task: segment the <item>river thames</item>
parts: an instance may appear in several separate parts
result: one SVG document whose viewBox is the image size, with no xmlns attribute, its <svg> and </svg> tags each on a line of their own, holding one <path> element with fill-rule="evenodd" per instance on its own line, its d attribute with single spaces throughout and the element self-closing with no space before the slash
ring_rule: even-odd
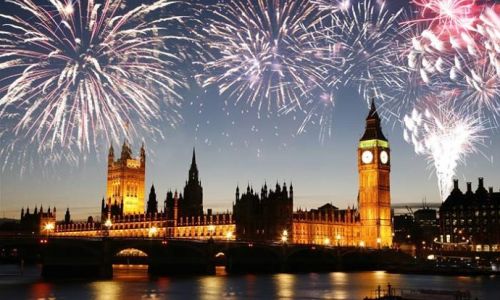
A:
<svg viewBox="0 0 500 300">
<path fill-rule="evenodd" d="M 40 277 L 38 267 L 27 267 L 21 277 L 15 266 L 0 266 L 0 299 L 158 299 L 277 299 L 362 299 L 367 296 L 375 296 L 375 290 L 378 284 L 385 288 L 389 284 L 395 288 L 416 289 L 455 290 L 470 291 L 473 299 L 500 299 L 500 277 L 491 276 L 463 277 L 423 275 L 391 274 L 381 271 L 286 274 L 232 275 L 226 274 L 223 268 L 218 268 L 216 274 L 211 276 L 167 277 L 150 278 L 145 267 L 123 268 L 115 267 L 113 280 L 77 281 L 70 280 L 60 281 L 43 281 Z"/>
</svg>

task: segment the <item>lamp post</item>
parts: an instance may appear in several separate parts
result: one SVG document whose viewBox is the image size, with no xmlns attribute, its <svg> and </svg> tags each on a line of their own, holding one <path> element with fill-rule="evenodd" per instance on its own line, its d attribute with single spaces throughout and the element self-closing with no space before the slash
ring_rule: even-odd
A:
<svg viewBox="0 0 500 300">
<path fill-rule="evenodd" d="M 148 234 L 150 238 L 154 237 L 157 233 L 158 232 L 158 228 L 155 226 L 153 226 L 149 228 Z"/>
<path fill-rule="evenodd" d="M 212 224 L 208 226 L 209 238 L 212 239 L 213 239 L 213 237 L 215 230 L 215 226 Z"/>
<path fill-rule="evenodd" d="M 227 231 L 225 237 L 226 235 L 226 240 L 229 241 L 233 238 L 233 232 L 229 231 Z"/>
<path fill-rule="evenodd" d="M 54 230 L 55 226 L 53 222 L 49 222 L 45 224 L 44 229 L 46 232 L 46 240 L 48 240 L 50 235 L 50 231 Z"/>
<path fill-rule="evenodd" d="M 338 247 L 340 247 L 340 242 L 341 238 L 340 234 L 337 234 L 335 238 L 336 238 L 337 246 Z"/>
<path fill-rule="evenodd" d="M 105 222 L 104 225 L 106 229 L 105 230 L 105 236 L 109 236 L 109 231 L 113 224 L 112 223 L 111 219 L 108 218 Z"/>
<path fill-rule="evenodd" d="M 284 246 L 287 243 L 288 239 L 288 232 L 287 230 L 283 230 L 281 237 L 281 240 Z"/>
<path fill-rule="evenodd" d="M 377 246 L 379 250 L 381 247 L 381 239 L 379 236 L 376 240 Z"/>
</svg>

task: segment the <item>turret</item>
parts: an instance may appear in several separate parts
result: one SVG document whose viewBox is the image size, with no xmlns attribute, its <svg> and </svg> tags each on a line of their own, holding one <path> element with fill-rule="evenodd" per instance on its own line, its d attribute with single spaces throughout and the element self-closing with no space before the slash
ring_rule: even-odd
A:
<svg viewBox="0 0 500 300">
<path fill-rule="evenodd" d="M 144 144 L 143 142 L 140 150 L 140 156 L 141 166 L 144 167 L 145 165 L 146 159 L 146 155 L 144 145 Z"/>
<path fill-rule="evenodd" d="M 71 218 L 69 208 L 69 206 L 66 211 L 64 220 L 65 224 L 70 224 L 71 222 Z"/>
<path fill-rule="evenodd" d="M 289 195 L 290 199 L 294 200 L 293 199 L 293 185 L 294 184 L 290 183 L 290 188 Z"/>
<path fill-rule="evenodd" d="M 157 199 L 155 191 L 154 185 L 152 185 L 150 190 L 149 199 L 147 205 L 147 214 L 154 214 L 158 212 L 158 206 Z"/>
<path fill-rule="evenodd" d="M 124 161 L 131 158 L 132 154 L 131 150 L 125 139 L 124 142 L 122 146 L 121 156 L 121 160 Z"/>
<path fill-rule="evenodd" d="M 237 186 L 235 196 L 237 202 L 240 198 L 239 186 Z"/>
<path fill-rule="evenodd" d="M 23 219 L 24 215 L 24 208 L 22 208 L 21 213 L 21 221 Z"/>
<path fill-rule="evenodd" d="M 111 165 L 114 161 L 114 149 L 112 145 L 111 145 L 109 149 L 108 156 L 108 165 Z"/>
</svg>

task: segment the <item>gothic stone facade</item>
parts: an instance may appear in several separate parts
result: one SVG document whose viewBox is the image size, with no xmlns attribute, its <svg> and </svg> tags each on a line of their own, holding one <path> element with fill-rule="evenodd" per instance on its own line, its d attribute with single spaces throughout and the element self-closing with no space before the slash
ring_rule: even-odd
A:
<svg viewBox="0 0 500 300">
<path fill-rule="evenodd" d="M 102 218 L 100 223 L 95 223 L 91 220 L 85 223 L 58 224 L 55 235 L 95 235 L 205 239 L 236 239 L 257 241 L 348 246 L 387 247 L 392 246 L 392 226 L 390 206 L 390 153 L 389 144 L 380 127 L 380 119 L 373 101 L 366 121 L 366 129 L 359 142 L 357 154 L 359 181 L 359 192 L 357 208 L 339 209 L 329 203 L 317 209 L 307 211 L 299 210 L 293 213 L 293 186 L 277 185 L 274 190 L 268 188 L 265 183 L 258 194 L 248 185 L 246 192 L 240 195 L 239 187 L 236 191 L 236 198 L 233 207 L 233 213 L 213 214 L 209 211 L 203 213 L 203 191 L 199 177 L 194 150 L 184 193 L 168 191 L 161 211 L 158 205 L 156 190 L 152 185 L 149 195 L 146 213 L 144 209 L 145 151 L 141 147 L 140 158 L 132 159 L 130 147 L 124 142 L 120 158 L 115 162 L 113 148 L 110 149 L 108 161 L 108 186 L 106 199 L 102 201 Z"/>
</svg>

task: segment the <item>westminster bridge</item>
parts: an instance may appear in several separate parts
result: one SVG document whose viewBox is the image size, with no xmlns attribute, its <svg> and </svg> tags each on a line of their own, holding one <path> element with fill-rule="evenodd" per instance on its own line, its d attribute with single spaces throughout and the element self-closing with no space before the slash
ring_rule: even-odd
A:
<svg viewBox="0 0 500 300">
<path fill-rule="evenodd" d="M 408 256 L 395 250 L 387 249 L 369 249 L 357 247 L 344 247 L 237 241 L 169 239 L 160 238 L 68 237 L 2 236 L 0 240 L 0 248 L 4 251 L 16 251 L 19 261 L 27 261 L 34 258 L 42 264 L 42 275 L 47 278 L 60 277 L 93 277 L 112 278 L 113 264 L 148 264 L 148 272 L 152 275 L 197 274 L 214 274 L 216 265 L 223 265 L 228 273 L 330 271 L 338 270 L 373 269 L 380 269 L 408 262 Z"/>
</svg>

